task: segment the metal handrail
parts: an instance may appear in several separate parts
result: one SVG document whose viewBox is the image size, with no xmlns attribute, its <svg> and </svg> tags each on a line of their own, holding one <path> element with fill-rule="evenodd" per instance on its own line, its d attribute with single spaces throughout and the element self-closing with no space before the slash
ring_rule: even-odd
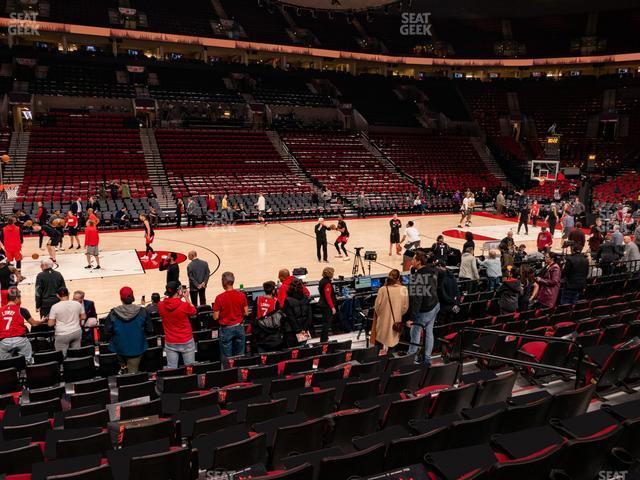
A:
<svg viewBox="0 0 640 480">
<path fill-rule="evenodd" d="M 549 337 L 524 333 L 518 333 L 492 329 L 466 326 L 462 328 L 458 335 L 459 356 L 458 361 L 462 366 L 465 355 L 483 359 L 499 361 L 516 366 L 520 366 L 536 368 L 562 374 L 575 375 L 575 389 L 581 387 L 581 374 L 584 354 L 583 348 L 577 341 L 569 339 L 557 337 Z M 462 343 L 466 331 L 504 336 L 511 336 L 538 341 L 567 343 L 572 345 L 577 348 L 578 358 L 575 370 L 574 369 L 513 358 L 496 355 L 464 349 Z"/>
</svg>

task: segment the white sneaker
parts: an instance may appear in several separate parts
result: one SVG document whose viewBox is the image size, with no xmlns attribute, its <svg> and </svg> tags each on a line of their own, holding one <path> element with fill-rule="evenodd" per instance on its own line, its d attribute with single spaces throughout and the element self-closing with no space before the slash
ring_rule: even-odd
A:
<svg viewBox="0 0 640 480">
<path fill-rule="evenodd" d="M 147 261 L 149 260 L 149 257 L 145 255 L 139 258 L 142 260 Z"/>
<path fill-rule="evenodd" d="M 154 253 L 151 258 L 151 260 L 155 260 L 155 258 L 159 255 L 156 253 Z"/>
<path fill-rule="evenodd" d="M 345 257 L 343 261 L 350 261 L 350 257 Z"/>
</svg>

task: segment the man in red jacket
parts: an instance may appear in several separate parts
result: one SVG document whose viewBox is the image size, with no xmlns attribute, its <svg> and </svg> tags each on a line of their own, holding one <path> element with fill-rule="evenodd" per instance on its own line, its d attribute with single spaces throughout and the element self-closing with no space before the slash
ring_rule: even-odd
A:
<svg viewBox="0 0 640 480">
<path fill-rule="evenodd" d="M 101 269 L 99 258 L 99 237 L 98 230 L 94 221 L 93 220 L 89 220 L 85 229 L 85 238 L 86 256 L 88 264 L 85 268 L 90 270 L 92 267 L 91 257 L 95 258 L 97 266 L 96 265 L 95 269 Z"/>
<path fill-rule="evenodd" d="M 8 262 L 16 261 L 16 269 L 21 270 L 21 261 L 23 257 L 21 252 L 23 241 L 22 233 L 20 227 L 16 225 L 16 218 L 13 216 L 9 218 L 7 225 L 2 228 L 2 244 Z"/>
<path fill-rule="evenodd" d="M 165 336 L 165 350 L 168 368 L 177 368 L 180 356 L 182 355 L 183 365 L 192 365 L 195 361 L 196 345 L 193 338 L 192 328 L 189 318 L 197 313 L 197 310 L 188 300 L 189 295 L 188 290 L 183 290 L 179 282 L 171 281 L 166 286 L 165 296 L 167 297 L 158 304 L 158 310 L 161 317 Z"/>
<path fill-rule="evenodd" d="M 288 269 L 281 269 L 278 274 L 278 277 L 281 284 L 278 289 L 278 304 L 281 309 L 283 308 L 287 297 L 287 291 L 291 282 L 295 278 L 290 273 Z M 303 286 L 303 291 L 306 297 L 310 297 L 310 293 L 306 286 Z"/>
<path fill-rule="evenodd" d="M 542 226 L 537 238 L 537 247 L 539 252 L 544 253 L 549 250 L 553 245 L 553 238 L 551 234 L 546 228 L 548 227 Z"/>
</svg>

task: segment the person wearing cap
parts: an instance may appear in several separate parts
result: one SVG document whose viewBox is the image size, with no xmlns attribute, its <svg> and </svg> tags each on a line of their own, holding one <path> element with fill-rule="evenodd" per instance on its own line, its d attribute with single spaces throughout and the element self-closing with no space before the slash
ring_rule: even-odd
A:
<svg viewBox="0 0 640 480">
<path fill-rule="evenodd" d="M 112 308 L 105 321 L 104 333 L 109 343 L 109 350 L 117 354 L 121 365 L 121 373 L 137 373 L 142 355 L 148 348 L 146 335 L 152 335 L 154 331 L 152 322 L 147 310 L 142 306 L 134 304 L 135 300 L 133 290 L 129 287 L 122 287 L 119 292 L 122 305 Z"/>
<path fill-rule="evenodd" d="M 62 351 L 65 358 L 69 349 L 77 349 L 81 347 L 82 331 L 81 326 L 82 322 L 86 319 L 86 315 L 83 304 L 77 302 L 69 299 L 69 292 L 66 287 L 62 287 L 58 290 L 57 295 L 59 302 L 52 306 L 49 313 L 48 322 L 49 327 L 55 327 L 55 332 L 54 345 L 56 351 Z"/>
<path fill-rule="evenodd" d="M 221 281 L 224 292 L 218 295 L 214 301 L 213 310 L 214 319 L 220 324 L 219 337 L 220 353 L 222 357 L 227 358 L 245 354 L 245 331 L 242 323 L 244 319 L 249 313 L 247 297 L 244 293 L 238 290 L 234 289 L 235 277 L 232 272 L 224 272 L 221 277 Z"/>
<path fill-rule="evenodd" d="M 17 288 L 13 288 L 8 293 L 8 303 L 0 308 L 0 360 L 8 359 L 16 355 L 20 355 L 24 356 L 27 363 L 31 363 L 32 359 L 32 349 L 30 341 L 26 338 L 27 330 L 24 323 L 26 322 L 33 326 L 41 325 L 42 321 L 34 320 L 27 309 L 21 307 L 21 294 Z"/>
<path fill-rule="evenodd" d="M 329 230 L 325 223 L 324 218 L 319 218 L 317 223 L 314 228 L 317 250 L 317 256 L 318 262 L 322 261 L 327 262 L 328 253 L 327 248 L 328 250 L 327 234 L 325 233 Z"/>
<path fill-rule="evenodd" d="M 41 272 L 36 276 L 35 291 L 35 302 L 36 310 L 39 312 L 42 319 L 48 316 L 52 306 L 58 302 L 57 292 L 61 288 L 66 286 L 63 276 L 57 271 L 53 269 L 54 263 L 51 259 L 45 259 L 41 261 Z"/>
<path fill-rule="evenodd" d="M 177 368 L 180 356 L 182 355 L 183 365 L 192 365 L 195 361 L 196 345 L 194 340 L 190 321 L 190 317 L 196 314 L 197 310 L 188 300 L 188 291 L 182 289 L 180 283 L 176 281 L 167 282 L 165 294 L 166 298 L 161 301 L 158 306 L 158 310 L 160 314 L 165 335 L 165 350 L 168 368 Z"/>
</svg>

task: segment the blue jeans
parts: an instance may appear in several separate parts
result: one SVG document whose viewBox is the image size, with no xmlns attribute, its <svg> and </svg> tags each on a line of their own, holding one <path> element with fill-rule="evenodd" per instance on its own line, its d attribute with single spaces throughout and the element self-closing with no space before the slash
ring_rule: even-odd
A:
<svg viewBox="0 0 640 480">
<path fill-rule="evenodd" d="M 425 332 L 423 341 L 424 345 L 423 359 L 416 359 L 418 363 L 423 363 L 430 366 L 431 361 L 430 359 L 434 344 L 433 327 L 441 306 L 438 303 L 433 309 L 428 312 L 422 312 L 417 314 L 410 331 L 411 344 L 408 350 L 408 354 L 412 354 L 417 353 L 422 331 Z"/>
<path fill-rule="evenodd" d="M 219 341 L 221 357 L 227 358 L 245 354 L 245 331 L 243 326 L 240 324 L 238 325 L 225 327 L 221 326 L 219 330 Z"/>
<path fill-rule="evenodd" d="M 487 277 L 487 279 L 488 283 L 487 283 L 489 292 L 490 291 L 495 291 L 498 287 L 500 283 L 500 277 Z"/>
<path fill-rule="evenodd" d="M 580 297 L 581 291 L 568 289 L 563 289 L 561 294 L 560 305 L 570 304 L 574 304 L 578 301 Z"/>
<path fill-rule="evenodd" d="M 0 360 L 9 359 L 16 355 L 24 356 L 27 363 L 31 363 L 32 359 L 32 349 L 30 341 L 25 337 L 12 337 L 0 340 Z"/>
<path fill-rule="evenodd" d="M 178 366 L 180 356 L 182 356 L 183 364 L 186 365 L 191 365 L 195 363 L 196 346 L 195 342 L 192 338 L 189 342 L 180 344 L 174 343 L 165 343 L 165 351 L 167 359 L 167 368 L 177 368 Z"/>
</svg>

